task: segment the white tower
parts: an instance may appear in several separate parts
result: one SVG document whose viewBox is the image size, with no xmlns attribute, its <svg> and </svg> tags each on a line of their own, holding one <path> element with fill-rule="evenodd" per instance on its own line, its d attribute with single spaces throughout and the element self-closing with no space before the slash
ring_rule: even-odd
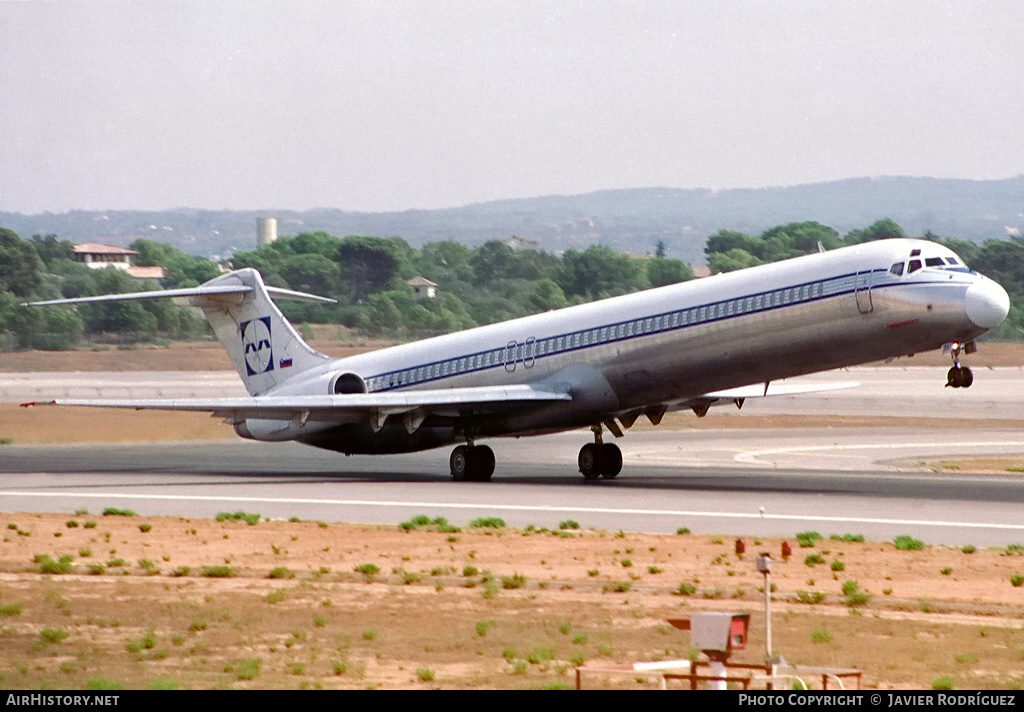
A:
<svg viewBox="0 0 1024 712">
<path fill-rule="evenodd" d="M 270 244 L 276 240 L 278 235 L 277 230 L 277 222 L 276 218 L 257 218 L 257 248 Z"/>
</svg>

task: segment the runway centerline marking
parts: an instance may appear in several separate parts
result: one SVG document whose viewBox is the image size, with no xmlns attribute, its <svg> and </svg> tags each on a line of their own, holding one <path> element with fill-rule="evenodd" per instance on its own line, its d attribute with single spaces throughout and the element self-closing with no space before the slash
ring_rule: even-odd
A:
<svg viewBox="0 0 1024 712">
<path fill-rule="evenodd" d="M 59 493 L 8 491 L 0 491 L 0 497 L 68 498 L 120 498 L 140 500 L 171 501 L 239 502 L 277 504 L 310 504 L 379 507 L 405 507 L 468 510 L 495 510 L 570 513 L 656 515 L 662 516 L 740 519 L 790 520 L 799 522 L 814 521 L 853 524 L 889 524 L 1024 531 L 1024 524 L 1014 525 L 1010 524 L 859 517 L 814 516 L 803 513 L 790 515 L 753 512 L 706 512 L 682 510 L 532 505 L 488 504 L 437 502 L 422 502 L 299 498 L 239 497 L 200 495 L 173 495 L 63 492 Z"/>
</svg>

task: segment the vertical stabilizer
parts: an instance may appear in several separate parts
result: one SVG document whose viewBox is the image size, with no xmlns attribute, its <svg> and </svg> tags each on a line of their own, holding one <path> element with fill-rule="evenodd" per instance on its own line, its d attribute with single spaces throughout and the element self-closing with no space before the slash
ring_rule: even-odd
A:
<svg viewBox="0 0 1024 712">
<path fill-rule="evenodd" d="M 251 287 L 250 291 L 240 293 L 195 295 L 188 298 L 191 305 L 201 308 L 250 394 L 260 395 L 300 373 L 330 361 L 330 357 L 314 350 L 306 344 L 272 301 L 259 273 L 253 269 L 243 269 L 229 273 L 205 283 L 202 287 L 233 286 Z"/>
</svg>

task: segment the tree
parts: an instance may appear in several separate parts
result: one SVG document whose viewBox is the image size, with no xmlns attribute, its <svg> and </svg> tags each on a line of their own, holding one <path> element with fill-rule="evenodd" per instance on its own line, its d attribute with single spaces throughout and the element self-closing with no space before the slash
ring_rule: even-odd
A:
<svg viewBox="0 0 1024 712">
<path fill-rule="evenodd" d="M 74 252 L 74 244 L 66 240 L 60 240 L 54 233 L 43 237 L 39 235 L 34 235 L 31 242 L 32 246 L 40 258 L 47 267 L 55 260 L 62 259 L 73 260 Z"/>
<path fill-rule="evenodd" d="M 563 256 L 558 282 L 566 296 L 581 295 L 590 299 L 632 292 L 649 286 L 642 261 L 617 252 L 606 246 L 593 245 L 582 251 L 573 249 L 567 250 Z"/>
<path fill-rule="evenodd" d="M 393 278 L 398 277 L 400 261 L 395 252 L 395 244 L 382 238 L 375 237 L 351 236 L 341 240 L 335 259 L 339 262 L 342 288 L 354 304 L 366 300 L 369 295 L 388 288 Z"/>
<path fill-rule="evenodd" d="M 42 262 L 31 245 L 21 240 L 15 232 L 5 228 L 0 228 L 0 289 L 8 291 L 19 297 L 28 297 L 39 286 L 43 267 Z"/>
<path fill-rule="evenodd" d="M 662 257 L 656 257 L 647 262 L 647 276 L 652 287 L 658 287 L 694 279 L 694 274 L 692 268 L 681 260 Z"/>
<path fill-rule="evenodd" d="M 742 249 L 738 248 L 733 248 L 723 253 L 715 253 L 710 256 L 708 260 L 708 264 L 711 274 L 715 274 L 728 272 L 762 264 L 761 260 Z"/>
<path fill-rule="evenodd" d="M 843 238 L 843 244 L 850 245 L 871 241 L 885 239 L 906 237 L 905 233 L 899 225 L 889 218 L 885 218 L 877 221 L 867 228 L 849 231 Z"/>
</svg>

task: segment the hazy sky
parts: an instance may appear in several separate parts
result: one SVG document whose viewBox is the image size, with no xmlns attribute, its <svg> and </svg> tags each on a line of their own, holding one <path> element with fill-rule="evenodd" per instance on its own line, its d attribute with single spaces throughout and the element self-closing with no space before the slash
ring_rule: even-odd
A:
<svg viewBox="0 0 1024 712">
<path fill-rule="evenodd" d="M 37 212 L 76 209 L 158 209 L 182 207 L 249 209 L 330 207 L 370 211 L 446 207 L 497 199 L 631 187 L 728 188 L 795 184 L 857 176 L 896 175 L 986 179 L 1024 174 L 1024 2 L 971 0 L 874 2 L 717 1 L 380 2 L 240 2 L 0 2 L 0 211 Z"/>
</svg>

